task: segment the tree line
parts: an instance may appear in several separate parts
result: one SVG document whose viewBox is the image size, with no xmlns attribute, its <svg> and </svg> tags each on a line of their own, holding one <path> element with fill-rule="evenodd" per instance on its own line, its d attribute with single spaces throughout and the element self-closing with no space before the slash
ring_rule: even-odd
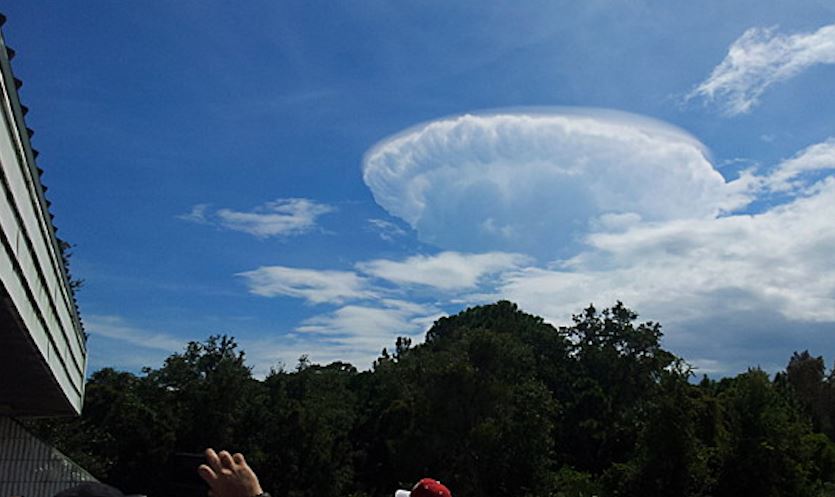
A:
<svg viewBox="0 0 835 497">
<path fill-rule="evenodd" d="M 772 377 L 755 368 L 733 378 L 694 380 L 687 362 L 661 347 L 661 325 L 651 322 L 638 323 L 637 314 L 620 303 L 601 312 L 590 305 L 567 326 L 558 328 L 519 310 L 515 304 L 502 301 L 439 319 L 427 333 L 425 343 L 416 346 L 400 337 L 391 351 L 384 349 L 369 371 L 359 371 L 349 363 L 313 364 L 304 356 L 293 369 L 276 368 L 262 380 L 255 379 L 233 337 L 215 335 L 168 357 L 159 369 L 147 368 L 139 375 L 105 368 L 90 375 L 83 412 L 79 418 L 28 421 L 29 427 L 101 479 L 129 493 L 185 497 L 206 495 L 194 471 L 204 447 L 226 448 L 245 453 L 267 490 L 276 497 L 385 497 L 427 475 L 441 480 L 459 497 L 717 496 L 835 496 L 835 375 L 826 371 L 823 359 L 805 352 L 793 354 L 786 369 Z"/>
</svg>

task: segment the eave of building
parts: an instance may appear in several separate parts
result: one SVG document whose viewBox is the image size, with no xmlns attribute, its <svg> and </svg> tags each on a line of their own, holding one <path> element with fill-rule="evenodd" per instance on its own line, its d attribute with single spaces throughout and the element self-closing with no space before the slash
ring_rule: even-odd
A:
<svg viewBox="0 0 835 497">
<path fill-rule="evenodd" d="M 83 398 L 86 351 L 84 334 L 49 208 L 35 159 L 37 155 L 30 142 L 33 131 L 26 126 L 24 117 L 27 110 L 20 102 L 18 90 L 23 84 L 12 72 L 10 60 L 14 55 L 0 31 L 0 130 L 4 134 L 0 148 L 3 166 L 0 170 L 0 272 L 4 278 L 0 294 L 0 316 L 4 316 L 2 336 L 4 343 L 0 350 L 0 414 L 33 415 L 78 414 Z M 36 389 L 44 388 L 44 392 L 29 392 L 25 384 L 29 380 Z M 0 27 L 6 21 L 0 13 Z"/>
</svg>

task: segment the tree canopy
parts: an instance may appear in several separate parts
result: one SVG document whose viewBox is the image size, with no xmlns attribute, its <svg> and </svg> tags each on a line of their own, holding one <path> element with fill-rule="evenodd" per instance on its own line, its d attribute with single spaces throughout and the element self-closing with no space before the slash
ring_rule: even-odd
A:
<svg viewBox="0 0 835 497">
<path fill-rule="evenodd" d="M 694 384 L 688 363 L 663 348 L 661 324 L 638 321 L 637 314 L 620 303 L 601 311 L 590 305 L 566 327 L 556 328 L 505 300 L 437 320 L 420 346 L 399 337 L 391 353 L 384 349 L 371 370 L 361 372 L 349 363 L 313 364 L 304 356 L 293 370 L 275 369 L 264 380 L 255 379 L 233 337 L 213 334 L 204 342 L 191 342 L 157 369 L 148 368 L 138 375 L 105 368 L 90 375 L 83 414 L 78 419 L 32 421 L 29 426 L 98 476 L 131 494 L 201 496 L 206 492 L 193 471 L 206 446 L 243 451 L 261 478 L 263 487 L 277 497 L 384 497 L 426 475 L 445 481 L 457 497 L 542 496 L 820 496 L 830 492 L 835 466 L 832 420 L 835 381 L 820 358 L 797 352 L 774 380 L 758 369 L 718 381 L 706 378 Z"/>
</svg>

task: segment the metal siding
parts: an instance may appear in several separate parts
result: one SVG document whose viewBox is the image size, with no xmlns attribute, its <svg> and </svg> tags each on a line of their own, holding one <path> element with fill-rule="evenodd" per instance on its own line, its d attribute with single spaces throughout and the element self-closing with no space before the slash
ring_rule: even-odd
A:
<svg viewBox="0 0 835 497">
<path fill-rule="evenodd" d="M 0 496 L 51 497 L 61 490 L 86 481 L 96 481 L 94 477 L 58 451 L 30 434 L 16 422 L 8 418 L 0 418 Z"/>
<path fill-rule="evenodd" d="M 56 302 L 61 298 L 63 305 L 56 306 L 62 311 L 68 311 L 59 318 L 67 318 L 70 322 L 63 322 L 66 331 L 74 330 L 76 340 L 71 341 L 73 346 L 83 347 L 83 337 L 77 317 L 72 296 L 68 286 L 68 282 L 48 210 L 45 205 L 45 201 L 29 140 L 28 129 L 25 125 L 16 90 L 11 86 L 3 85 L 7 87 L 6 93 L 10 105 L 9 116 L 14 123 L 8 131 L 16 146 L 15 152 L 18 158 L 20 178 L 27 193 L 19 203 L 25 213 L 32 213 L 34 224 L 26 224 L 33 228 L 37 227 L 40 235 L 36 237 L 41 244 L 33 249 L 38 252 L 39 262 L 49 269 L 46 271 L 58 277 L 46 283 L 51 286 L 52 295 Z M 7 77 L 13 78 L 6 50 L 0 50 L 0 62 L 4 63 L 3 79 Z M 0 33 L 0 43 L 5 48 L 5 41 Z"/>
<path fill-rule="evenodd" d="M 16 90 L 11 83 L 13 77 L 5 50 L 5 42 L 0 33 L 0 116 L 0 226 L 6 250 L 0 249 L 0 260 L 0 278 L 31 338 L 37 346 L 42 357 L 75 412 L 80 412 L 84 388 L 84 373 L 86 366 L 86 352 L 79 322 L 49 215 L 45 205 L 43 195 Z"/>
<path fill-rule="evenodd" d="M 34 322 L 37 318 L 24 310 L 28 307 L 41 316 L 46 326 L 44 331 L 49 332 L 59 349 L 68 341 L 62 329 L 62 319 L 53 312 L 53 307 L 43 285 L 42 279 L 38 277 L 40 266 L 37 261 L 38 256 L 43 254 L 43 242 L 34 237 L 26 236 L 35 229 L 32 210 L 26 208 L 28 203 L 20 201 L 17 197 L 27 194 L 26 187 L 18 171 L 19 165 L 9 136 L 4 134 L 0 139 L 0 156 L 3 174 L 10 185 L 6 195 L 0 196 L 3 211 L 10 212 L 2 217 L 12 220 L 14 224 L 8 228 L 4 225 L 3 230 L 11 245 L 22 234 L 25 241 L 14 254 L 23 274 L 21 284 L 30 287 L 31 297 L 24 292 L 17 293 L 16 305 L 29 329 L 33 330 L 39 327 Z M 68 370 L 66 374 L 83 378 L 81 351 L 77 348 L 73 348 L 73 353 L 66 355 Z M 22 216 L 23 226 L 19 225 L 15 210 Z M 46 278 L 48 286 L 51 279 L 54 284 L 56 278 Z M 8 278 L 17 278 L 16 274 L 3 279 L 8 283 Z M 80 379 L 73 378 L 77 389 Z M 48 356 L 49 351 L 43 355 Z"/>
</svg>

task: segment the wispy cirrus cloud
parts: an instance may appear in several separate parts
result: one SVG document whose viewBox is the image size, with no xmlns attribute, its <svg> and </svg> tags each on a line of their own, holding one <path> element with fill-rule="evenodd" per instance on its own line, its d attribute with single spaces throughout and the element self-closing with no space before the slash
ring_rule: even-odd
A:
<svg viewBox="0 0 835 497">
<path fill-rule="evenodd" d="M 243 272 L 237 275 L 245 279 L 251 293 L 266 297 L 286 296 L 304 299 L 313 304 L 328 303 L 340 303 L 347 300 L 375 298 L 376 294 L 370 289 L 367 281 L 354 272 L 346 271 L 304 269 L 281 266 L 263 266 L 251 271 Z"/>
<path fill-rule="evenodd" d="M 746 113 L 759 103 L 760 98 L 769 87 L 794 77 L 814 65 L 835 63 L 835 24 L 825 26 L 814 32 L 788 35 L 778 33 L 776 28 L 751 28 L 732 44 L 725 59 L 714 69 L 709 77 L 692 90 L 687 99 L 698 97 L 718 104 L 725 115 L 732 116 Z"/>
<path fill-rule="evenodd" d="M 168 332 L 148 329 L 133 324 L 120 315 L 84 314 L 85 330 L 91 335 L 88 343 L 89 359 L 88 372 L 106 367 L 131 368 L 138 370 L 144 367 L 157 367 L 171 354 L 181 351 L 189 339 L 179 338 Z"/>
<path fill-rule="evenodd" d="M 367 220 L 369 229 L 377 233 L 380 238 L 386 241 L 393 241 L 397 238 L 402 237 L 406 235 L 406 231 L 396 224 L 382 219 L 373 218 Z"/>
<path fill-rule="evenodd" d="M 190 212 L 178 215 L 177 218 L 186 221 L 198 224 L 211 224 L 209 219 L 210 215 L 208 212 L 212 204 L 201 203 L 203 204 L 197 204 L 193 206 Z"/>
<path fill-rule="evenodd" d="M 764 186 L 772 191 L 783 192 L 797 191 L 809 187 L 809 175 L 818 174 L 828 171 L 835 170 L 835 138 L 830 138 L 826 141 L 807 147 L 791 158 L 781 163 L 768 175 L 763 180 Z"/>
<path fill-rule="evenodd" d="M 189 213 L 179 215 L 178 219 L 201 224 L 210 224 L 226 229 L 247 233 L 262 238 L 297 235 L 307 233 L 316 227 L 317 220 L 320 216 L 335 211 L 334 207 L 303 198 L 286 198 L 264 203 L 247 212 L 225 208 L 212 210 L 209 204 L 196 204 Z"/>
<path fill-rule="evenodd" d="M 147 330 L 130 325 L 121 316 L 92 314 L 84 316 L 85 330 L 92 335 L 97 335 L 121 341 L 138 347 L 162 350 L 176 350 L 185 345 L 183 341 L 167 333 Z"/>
</svg>

